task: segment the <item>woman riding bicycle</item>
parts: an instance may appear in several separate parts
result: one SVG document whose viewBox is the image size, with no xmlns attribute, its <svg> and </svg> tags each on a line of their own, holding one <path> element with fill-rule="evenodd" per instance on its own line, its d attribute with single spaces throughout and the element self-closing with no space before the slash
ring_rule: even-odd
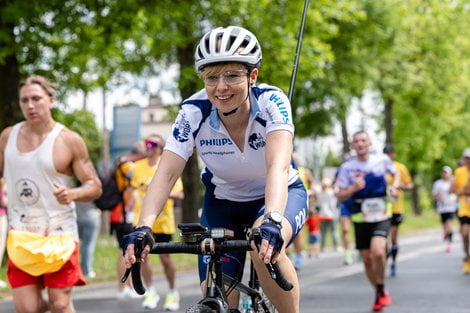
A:
<svg viewBox="0 0 470 313">
<path fill-rule="evenodd" d="M 127 267 L 136 262 L 133 243 L 138 233 L 151 231 L 150 227 L 160 212 L 176 179 L 180 176 L 195 146 L 199 157 L 206 163 L 201 176 L 206 189 L 203 205 L 201 223 L 209 228 L 222 227 L 233 230 L 236 238 L 245 239 L 244 225 L 260 226 L 263 239 L 259 250 L 251 255 L 264 292 L 280 313 L 299 312 L 299 288 L 296 272 L 286 253 L 286 245 L 292 242 L 304 223 L 307 207 L 307 193 L 291 160 L 294 132 L 290 104 L 286 95 L 277 87 L 256 83 L 262 57 L 261 48 L 256 37 L 249 31 L 241 27 L 231 26 L 211 30 L 202 37 L 195 53 L 195 66 L 206 87 L 184 101 L 167 142 L 157 171 L 148 189 L 143 205 L 138 228 L 124 239 L 125 255 Z M 294 289 L 285 292 L 271 279 L 264 264 L 270 262 L 278 263 L 286 279 L 293 283 Z M 223 264 L 223 272 L 233 277 L 239 273 L 240 264 L 244 264 L 246 253 L 232 253 L 239 262 L 229 258 Z M 199 269 L 201 285 L 204 289 L 207 259 L 199 256 Z M 239 294 L 231 293 L 229 297 L 230 308 L 237 308 Z M 147 245 L 142 254 L 143 260 L 148 254 L 149 248 Z"/>
</svg>

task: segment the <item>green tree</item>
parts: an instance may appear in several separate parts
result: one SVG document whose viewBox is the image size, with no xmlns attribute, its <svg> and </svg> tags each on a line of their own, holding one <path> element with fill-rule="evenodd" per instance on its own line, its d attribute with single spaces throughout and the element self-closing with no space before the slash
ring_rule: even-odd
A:
<svg viewBox="0 0 470 313">
<path fill-rule="evenodd" d="M 180 69 L 179 84 L 179 91 L 182 98 L 187 98 L 196 90 L 202 87 L 202 83 L 194 73 L 194 51 L 200 37 L 209 29 L 215 26 L 234 24 L 241 25 L 254 30 L 261 44 L 263 51 L 263 62 L 260 81 L 278 85 L 285 90 L 289 83 L 289 78 L 296 41 L 296 34 L 302 10 L 303 1 L 260 1 L 256 3 L 252 1 L 239 0 L 230 2 L 230 6 L 220 1 L 204 1 L 198 2 L 176 1 L 159 1 L 156 5 L 148 4 L 143 8 L 142 13 L 146 37 L 143 41 L 148 43 L 150 52 L 156 60 L 179 64 Z M 183 174 L 183 180 L 186 196 L 183 205 L 183 215 L 185 220 L 194 220 L 200 204 L 199 195 L 198 163 L 197 156 L 193 155 L 189 161 Z M 320 44 L 314 48 L 315 41 L 311 41 L 304 46 L 304 51 L 312 55 L 324 53 Z M 316 62 L 310 62 L 308 67 L 314 72 L 320 68 Z M 255 31 L 260 29 L 269 30 L 260 32 Z M 274 18 L 276 26 L 272 27 Z M 321 56 L 316 57 L 320 60 Z"/>
<path fill-rule="evenodd" d="M 431 169 L 437 160 L 441 158 L 446 151 L 448 135 L 465 123 L 463 116 L 459 114 L 465 106 L 465 101 L 468 97 L 469 74 L 468 69 L 468 23 L 462 6 L 454 5 L 453 1 L 424 1 L 417 0 L 408 2 L 394 1 L 390 11 L 393 30 L 393 41 L 378 67 L 376 85 L 380 91 L 384 106 L 384 122 L 387 136 L 386 143 L 394 143 L 400 160 L 407 164 L 415 181 L 420 182 L 422 173 Z M 415 213 L 420 213 L 419 200 L 419 190 L 421 186 L 417 183 L 412 195 Z M 466 40 L 462 36 L 462 32 L 466 34 Z"/>
<path fill-rule="evenodd" d="M 72 0 L 66 2 L 54 0 L 46 3 L 35 0 L 25 3 L 19 0 L 0 1 L 0 46 L 5 48 L 0 56 L 0 64 L 5 64 L 7 68 L 0 67 L 0 77 L 8 77 L 9 81 L 1 86 L 0 96 L 9 93 L 10 97 L 2 97 L 7 105 L 1 106 L 11 111 L 3 115 L 15 118 L 0 121 L 2 126 L 20 119 L 16 102 L 16 88 L 19 77 L 32 73 L 44 74 L 57 84 L 59 98 L 70 91 L 80 90 L 86 93 L 100 86 L 105 91 L 122 82 L 125 73 L 152 75 L 162 66 L 177 63 L 180 71 L 178 86 L 181 97 L 186 98 L 203 85 L 194 73 L 193 56 L 198 39 L 209 29 L 215 26 L 232 24 L 245 26 L 255 32 L 263 47 L 263 62 L 260 81 L 278 85 L 287 92 L 289 83 L 303 4 L 300 0 L 253 1 L 235 0 L 228 3 L 212 0 L 194 2 L 162 0 L 157 2 L 108 0 L 104 1 Z M 310 99 L 302 97 L 303 88 L 316 78 L 325 77 L 325 67 L 332 59 L 331 46 L 324 41 L 335 36 L 338 21 L 354 19 L 356 14 L 354 6 L 350 7 L 347 1 L 334 2 L 327 0 L 314 2 L 309 9 L 297 86 L 301 86 L 294 95 L 294 110 L 300 113 L 299 124 L 299 134 L 325 134 L 329 132 L 329 124 L 323 122 L 330 119 L 327 107 L 309 107 L 303 103 L 311 103 Z M 200 204 L 197 157 L 193 156 L 188 163 L 183 176 L 187 197 L 184 202 L 184 215 L 186 220 L 194 220 Z M 307 125 L 319 125 L 313 129 Z"/>
</svg>

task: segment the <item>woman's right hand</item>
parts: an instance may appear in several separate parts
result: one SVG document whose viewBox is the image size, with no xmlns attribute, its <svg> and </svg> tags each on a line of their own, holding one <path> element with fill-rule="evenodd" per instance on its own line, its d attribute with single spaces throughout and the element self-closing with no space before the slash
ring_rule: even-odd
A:
<svg viewBox="0 0 470 313">
<path fill-rule="evenodd" d="M 274 264 L 276 263 L 284 243 L 284 240 L 282 236 L 281 228 L 274 224 L 266 223 L 259 226 L 261 232 L 261 236 L 262 240 L 259 249 L 259 256 L 263 261 L 267 265 L 270 261 Z"/>
<path fill-rule="evenodd" d="M 132 232 L 124 236 L 122 242 L 122 247 L 126 268 L 130 268 L 135 262 L 143 262 L 149 253 L 154 244 L 154 240 L 152 230 L 149 226 L 142 226 L 137 228 Z"/>
</svg>

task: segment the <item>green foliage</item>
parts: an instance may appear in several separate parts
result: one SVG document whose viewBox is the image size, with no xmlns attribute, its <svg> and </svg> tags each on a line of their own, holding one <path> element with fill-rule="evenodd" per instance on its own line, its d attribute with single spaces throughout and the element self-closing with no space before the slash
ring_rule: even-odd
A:
<svg viewBox="0 0 470 313">
<path fill-rule="evenodd" d="M 95 118 L 93 114 L 87 111 L 83 110 L 76 110 L 72 112 L 67 113 L 55 108 L 52 112 L 54 119 L 80 135 L 84 140 L 89 152 L 91 161 L 96 165 L 100 155 L 100 149 L 102 140 L 101 135 L 97 127 L 95 122 Z"/>
<path fill-rule="evenodd" d="M 462 31 L 468 35 L 468 23 L 464 17 L 464 12 L 461 7 L 451 5 L 450 1 L 395 1 L 390 14 L 390 25 L 394 30 L 393 41 L 378 67 L 377 86 L 381 91 L 384 101 L 393 101 L 394 128 L 393 133 L 397 154 L 413 171 L 428 171 L 445 156 L 456 159 L 456 154 L 450 155 L 456 147 L 461 152 L 462 144 L 454 141 L 451 150 L 447 149 L 450 135 L 461 129 L 466 129 L 465 117 L 466 113 L 465 101 L 468 97 L 469 72 L 468 67 L 468 53 L 457 43 L 462 41 Z M 468 37 L 464 46 L 469 44 Z"/>
<path fill-rule="evenodd" d="M 310 3 L 292 104 L 297 136 L 301 137 L 329 135 L 336 121 L 346 121 L 352 101 L 363 96 L 366 91 L 378 92 L 381 99 L 373 104 L 378 120 L 383 121 L 383 103 L 393 103 L 393 142 L 400 160 L 417 173 L 435 172 L 444 164 L 455 165 L 462 149 L 468 145 L 470 92 L 470 12 L 462 1 L 442 0 L 319 0 Z M 66 93 L 77 91 L 88 93 L 99 87 L 109 91 L 126 81 L 130 74 L 143 78 L 158 75 L 161 68 L 176 64 L 180 67 L 176 93 L 184 99 L 203 85 L 194 72 L 193 61 L 194 49 L 203 33 L 216 26 L 241 25 L 251 30 L 257 35 L 263 50 L 263 60 L 258 81 L 276 85 L 288 93 L 304 0 L 235 0 L 228 2 L 212 0 L 193 1 L 171 0 L 147 1 L 92 0 L 40 1 L 9 0 L 0 4 L 0 75 L 10 78 L 11 69 L 1 66 L 14 64 L 11 58 L 18 61 L 20 75 L 43 74 L 56 83 L 59 101 Z M 93 158 L 98 136 L 89 136 L 96 139 L 87 141 Z M 11 106 L 11 98 L 5 97 L 0 87 L 2 106 Z M 7 111 L 10 120 L 20 115 Z M 6 90 L 16 90 L 16 82 Z M 86 120 L 84 125 L 82 131 L 89 129 Z"/>
<path fill-rule="evenodd" d="M 329 149 L 328 152 L 325 157 L 324 166 L 327 167 L 339 167 L 342 163 L 342 159 L 341 157 L 336 155 Z"/>
</svg>

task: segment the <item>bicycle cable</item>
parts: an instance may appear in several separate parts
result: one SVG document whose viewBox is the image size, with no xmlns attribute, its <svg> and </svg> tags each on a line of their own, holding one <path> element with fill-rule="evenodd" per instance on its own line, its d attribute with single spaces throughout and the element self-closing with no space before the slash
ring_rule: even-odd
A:
<svg viewBox="0 0 470 313">
<path fill-rule="evenodd" d="M 231 293 L 236 287 L 240 281 L 241 280 L 240 276 L 242 275 L 243 270 L 242 263 L 236 258 L 232 256 L 223 254 L 226 257 L 232 259 L 237 262 L 239 266 L 237 267 L 239 268 L 236 274 L 236 280 L 234 277 L 233 279 L 229 287 L 228 287 L 226 292 L 227 296 L 231 294 Z"/>
</svg>

